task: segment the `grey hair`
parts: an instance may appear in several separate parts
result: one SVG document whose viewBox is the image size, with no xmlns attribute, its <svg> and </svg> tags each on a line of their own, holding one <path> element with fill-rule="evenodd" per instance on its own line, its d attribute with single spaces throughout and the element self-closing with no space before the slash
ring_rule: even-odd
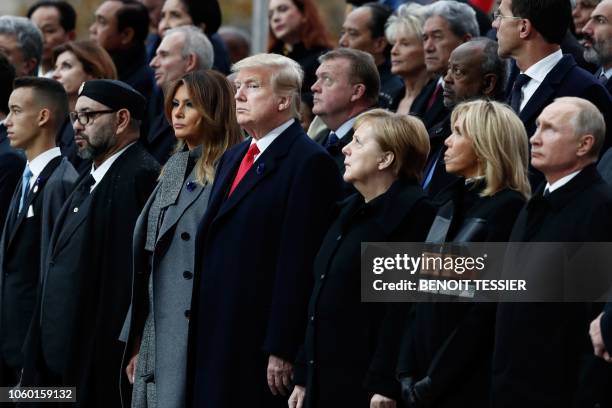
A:
<svg viewBox="0 0 612 408">
<path fill-rule="evenodd" d="M 408 3 L 400 5 L 395 14 L 389 17 L 386 24 L 385 31 L 385 35 L 389 43 L 394 43 L 401 31 L 409 36 L 413 36 L 422 41 L 423 29 L 423 17 L 422 13 L 423 6 L 416 3 Z"/>
<path fill-rule="evenodd" d="M 198 63 L 198 69 L 203 70 L 212 68 L 214 57 L 214 53 L 212 45 L 206 34 L 203 33 L 201 29 L 193 25 L 184 25 L 169 30 L 164 34 L 164 38 L 174 34 L 183 34 L 184 38 L 184 43 L 182 52 L 182 56 L 186 58 L 189 54 L 193 54 L 196 56 Z"/>
<path fill-rule="evenodd" d="M 576 108 L 572 121 L 574 128 L 574 134 L 578 137 L 588 134 L 594 135 L 594 143 L 589 156 L 597 159 L 604 143 L 606 132 L 606 127 L 603 115 L 593 103 L 585 99 L 577 97 L 561 97 L 555 99 L 554 102 L 566 103 Z"/>
<path fill-rule="evenodd" d="M 289 95 L 291 99 L 291 113 L 294 118 L 300 118 L 299 112 L 301 100 L 300 93 L 304 74 L 302 68 L 298 63 L 291 59 L 282 55 L 266 53 L 261 53 L 243 59 L 234 64 L 231 69 L 234 74 L 244 69 L 268 69 L 273 71 L 270 76 L 270 82 L 275 93 L 280 94 Z"/>
<path fill-rule="evenodd" d="M 35 59 L 37 67 L 42 57 L 43 45 L 43 38 L 39 29 L 28 19 L 24 17 L 14 16 L 0 16 L 0 34 L 7 35 L 14 35 L 25 60 Z M 35 74 L 37 68 L 36 66 L 31 73 Z"/>
<path fill-rule="evenodd" d="M 449 24 L 451 30 L 457 37 L 462 37 L 468 34 L 472 37 L 476 37 L 480 34 L 475 11 L 467 4 L 456 1 L 445 0 L 441 0 L 424 7 L 423 13 L 425 21 L 434 16 L 439 16 L 445 19 Z"/>
</svg>

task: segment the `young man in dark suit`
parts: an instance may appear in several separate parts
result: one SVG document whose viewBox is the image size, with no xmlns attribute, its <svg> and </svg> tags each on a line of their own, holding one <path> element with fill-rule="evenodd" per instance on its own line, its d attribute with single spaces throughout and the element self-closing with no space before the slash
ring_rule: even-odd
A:
<svg viewBox="0 0 612 408">
<path fill-rule="evenodd" d="M 55 146 L 55 136 L 67 115 L 68 101 L 63 87 L 56 81 L 47 78 L 21 77 L 16 80 L 8 104 L 10 112 L 5 121 L 10 142 L 12 147 L 24 150 L 27 161 L 21 180 L 13 194 L 6 222 L 0 240 L 0 347 L 3 363 L 4 385 L 16 385 L 22 366 L 23 358 L 21 348 L 33 314 L 40 278 L 41 257 L 47 249 L 53 225 L 66 198 L 70 193 L 78 175 L 72 165 L 62 156 L 59 148 Z"/>
<path fill-rule="evenodd" d="M 305 330 L 307 305 L 312 286 L 312 262 L 327 228 L 332 207 L 341 190 L 340 174 L 332 158 L 304 133 L 297 118 L 303 74 L 298 64 L 286 57 L 274 54 L 261 54 L 244 59 L 235 65 L 236 107 L 238 124 L 252 137 L 229 150 L 220 159 L 207 210 L 198 232 L 196 251 L 196 267 L 191 318 L 189 370 L 190 403 L 195 407 L 286 407 L 291 384 L 292 367 Z"/>
<path fill-rule="evenodd" d="M 538 127 L 531 139 L 531 164 L 544 174 L 545 179 L 518 216 L 509 241 L 521 242 L 610 242 L 612 235 L 612 191 L 598 173 L 595 164 L 605 139 L 605 126 L 603 117 L 595 105 L 581 98 L 567 97 L 557 99 L 538 116 Z M 593 352 L 586 349 L 588 342 L 588 315 L 591 305 L 577 302 L 560 303 L 502 303 L 498 306 L 492 382 L 492 408 L 520 407 L 547 407 L 596 406 L 597 400 L 585 404 L 585 395 L 580 395 L 582 384 L 578 382 L 579 372 L 588 370 L 581 358 Z M 543 279 L 546 269 L 555 270 L 555 276 L 547 276 L 551 286 L 564 280 L 562 268 L 549 267 L 535 272 L 526 278 Z M 573 405 L 574 398 L 583 398 L 577 405 Z M 525 257 L 527 265 L 534 258 Z M 520 264 L 516 264 L 515 269 L 522 269 Z"/>
<path fill-rule="evenodd" d="M 126 83 L 113 80 L 92 80 L 84 83 L 79 93 L 75 112 L 71 113 L 79 156 L 93 161 L 91 171 L 81 175 L 74 190 L 59 213 L 43 265 L 42 288 L 39 295 L 32 325 L 24 346 L 24 367 L 21 385 L 44 386 L 76 386 L 78 390 L 76 397 L 81 406 L 96 407 L 120 406 L 119 383 L 123 345 L 118 339 L 130 303 L 132 266 L 132 235 L 136 220 L 155 184 L 159 171 L 159 165 L 138 143 L 140 120 L 144 117 L 145 98 Z"/>
</svg>

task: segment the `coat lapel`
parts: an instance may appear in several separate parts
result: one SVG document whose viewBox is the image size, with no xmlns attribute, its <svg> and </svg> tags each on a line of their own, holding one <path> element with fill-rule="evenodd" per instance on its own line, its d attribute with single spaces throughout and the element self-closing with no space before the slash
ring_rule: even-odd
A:
<svg viewBox="0 0 612 408">
<path fill-rule="evenodd" d="M 520 119 L 525 123 L 531 119 L 535 115 L 541 112 L 544 106 L 545 106 L 550 102 L 558 87 L 558 85 L 563 79 L 569 70 L 576 64 L 572 57 L 566 54 L 562 59 L 549 73 L 537 89 L 519 115 Z"/>
<path fill-rule="evenodd" d="M 281 134 L 277 138 L 257 159 L 230 196 L 223 202 L 215 219 L 220 218 L 238 204 L 258 183 L 269 175 L 273 173 L 279 162 L 285 156 L 296 137 L 296 127 L 300 126 L 298 122 L 295 122 Z M 231 185 L 236 171 L 232 171 L 230 180 L 225 182 Z M 239 156 L 238 163 L 231 167 L 236 170 L 244 154 Z M 224 183 L 224 190 L 219 193 L 228 191 L 229 186 Z"/>
<path fill-rule="evenodd" d="M 179 220 L 185 212 L 198 198 L 204 190 L 205 186 L 195 182 L 196 186 L 192 191 L 188 191 L 184 186 L 176 205 L 168 207 L 161 226 L 156 243 L 160 241 L 168 231 L 170 231 Z"/>
</svg>

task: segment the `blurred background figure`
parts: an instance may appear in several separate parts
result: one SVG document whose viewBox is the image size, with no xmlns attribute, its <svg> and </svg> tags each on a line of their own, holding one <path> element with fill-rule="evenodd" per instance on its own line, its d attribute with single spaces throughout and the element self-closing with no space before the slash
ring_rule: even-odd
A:
<svg viewBox="0 0 612 408">
<path fill-rule="evenodd" d="M 385 36 L 385 25 L 392 12 L 390 8 L 375 2 L 369 2 L 351 11 L 346 17 L 343 23 L 339 46 L 361 50 L 372 55 L 379 72 L 380 80 L 379 106 L 383 108 L 389 108 L 402 92 L 404 85 L 400 77 L 391 73 L 390 52 L 391 47 Z"/>
<path fill-rule="evenodd" d="M 0 53 L 5 55 L 14 68 L 16 77 L 27 76 L 36 76 L 38 71 L 38 67 L 41 61 L 43 49 L 43 38 L 41 33 L 35 25 L 25 17 L 7 16 L 0 16 Z"/>
<path fill-rule="evenodd" d="M 105 49 L 111 56 L 117 70 L 118 79 L 130 85 L 146 98 L 150 98 L 153 88 L 153 74 L 147 63 L 145 43 L 149 27 L 149 15 L 147 9 L 140 3 L 134 0 L 107 0 L 102 3 L 95 12 L 95 19 L 89 29 L 89 38 Z"/>
<path fill-rule="evenodd" d="M 232 26 L 221 26 L 218 32 L 226 47 L 229 55 L 230 63 L 233 64 L 249 56 L 251 52 L 251 45 L 249 33 L 242 29 Z"/>
<path fill-rule="evenodd" d="M 315 0 L 270 0 L 269 5 L 268 19 L 269 23 L 268 52 L 284 55 L 294 60 L 301 66 L 304 72 L 304 78 L 302 86 L 302 92 L 309 92 L 316 79 L 314 74 L 319 64 L 317 60 L 319 56 L 333 47 L 330 35 L 314 1 Z"/>
<path fill-rule="evenodd" d="M 214 54 L 213 68 L 227 75 L 230 73 L 230 62 L 228 53 L 224 43 L 217 32 L 221 24 L 222 18 L 221 10 L 217 0 L 166 0 L 162 8 L 161 19 L 158 28 L 158 34 L 163 37 L 166 31 L 173 28 L 184 25 L 193 25 L 201 29 L 207 36 L 213 46 Z"/>
<path fill-rule="evenodd" d="M 68 96 L 69 112 L 74 111 L 79 90 L 83 82 L 93 79 L 117 79 L 117 72 L 111 56 L 101 47 L 91 40 L 81 40 L 68 42 L 55 48 L 52 54 L 53 78 L 62 84 Z M 77 155 L 77 149 L 74 139 L 74 131 L 70 119 L 66 117 L 63 125 L 57 136 L 56 143 L 61 150 L 63 155 L 72 163 L 79 173 L 88 170 L 91 164 L 90 160 L 84 160 Z"/>
<path fill-rule="evenodd" d="M 575 37 L 581 40 L 580 42 L 582 43 L 583 34 L 582 31 L 587 22 L 589 21 L 591 14 L 597 5 L 602 0 L 576 0 L 572 12 L 572 16 L 574 32 Z"/>
<path fill-rule="evenodd" d="M 148 63 L 154 57 L 156 48 L 159 43 L 158 27 L 161 17 L 161 13 L 164 0 L 139 0 L 146 8 L 149 14 L 149 32 L 145 42 L 147 61 Z"/>
<path fill-rule="evenodd" d="M 60 0 L 43 0 L 37 2 L 28 9 L 27 16 L 41 32 L 43 36 L 43 51 L 41 61 L 39 68 L 39 76 L 53 77 L 53 49 L 58 46 L 76 38 L 76 13 L 73 7 L 67 2 Z"/>
<path fill-rule="evenodd" d="M 186 379 L 188 320 L 183 311 L 190 309 L 195 257 L 195 239 L 184 240 L 185 234 L 195 237 L 199 223 L 205 211 L 214 178 L 214 166 L 225 150 L 242 141 L 242 135 L 236 120 L 233 88 L 223 75 L 212 70 L 190 72 L 180 79 L 169 84 L 166 95 L 165 113 L 172 124 L 178 142 L 175 153 L 168 161 L 152 194 L 137 221 L 134 233 L 134 287 L 132 299 L 127 354 L 129 361 L 126 370 L 128 381 L 134 384 L 131 407 L 136 408 L 156 406 L 171 408 L 180 408 L 186 405 Z"/>
<path fill-rule="evenodd" d="M 391 52 L 391 73 L 399 76 L 404 81 L 404 88 L 391 103 L 389 109 L 401 114 L 408 114 L 414 100 L 431 78 L 431 74 L 427 73 L 424 57 L 422 18 L 419 12 L 421 6 L 414 4 L 401 5 L 394 15 L 390 16 L 386 24 L 385 33 L 388 42 L 392 45 Z"/>
</svg>

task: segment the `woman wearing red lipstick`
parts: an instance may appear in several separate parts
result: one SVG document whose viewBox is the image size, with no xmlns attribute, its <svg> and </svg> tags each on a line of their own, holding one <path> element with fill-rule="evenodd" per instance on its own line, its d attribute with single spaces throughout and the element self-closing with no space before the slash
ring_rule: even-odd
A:
<svg viewBox="0 0 612 408">
<path fill-rule="evenodd" d="M 128 342 L 126 355 L 131 357 L 126 369 L 127 378 L 133 384 L 132 407 L 147 407 L 154 406 L 177 408 L 185 406 L 187 335 L 195 256 L 195 238 L 200 219 L 205 211 L 214 176 L 216 162 L 226 149 L 241 141 L 242 135 L 236 121 L 233 87 L 223 75 L 214 70 L 190 72 L 169 87 L 166 93 L 165 112 L 173 127 L 178 142 L 175 154 L 169 159 L 162 172 L 159 183 L 146 204 L 137 222 L 134 233 L 134 277 L 131 313 L 124 329 Z"/>
<path fill-rule="evenodd" d="M 317 58 L 322 54 L 333 47 L 330 35 L 313 0 L 269 0 L 269 23 L 268 52 L 284 55 L 299 63 L 305 74 L 302 88 L 302 92 L 309 92 L 316 79 L 315 72 L 319 64 Z"/>
</svg>

